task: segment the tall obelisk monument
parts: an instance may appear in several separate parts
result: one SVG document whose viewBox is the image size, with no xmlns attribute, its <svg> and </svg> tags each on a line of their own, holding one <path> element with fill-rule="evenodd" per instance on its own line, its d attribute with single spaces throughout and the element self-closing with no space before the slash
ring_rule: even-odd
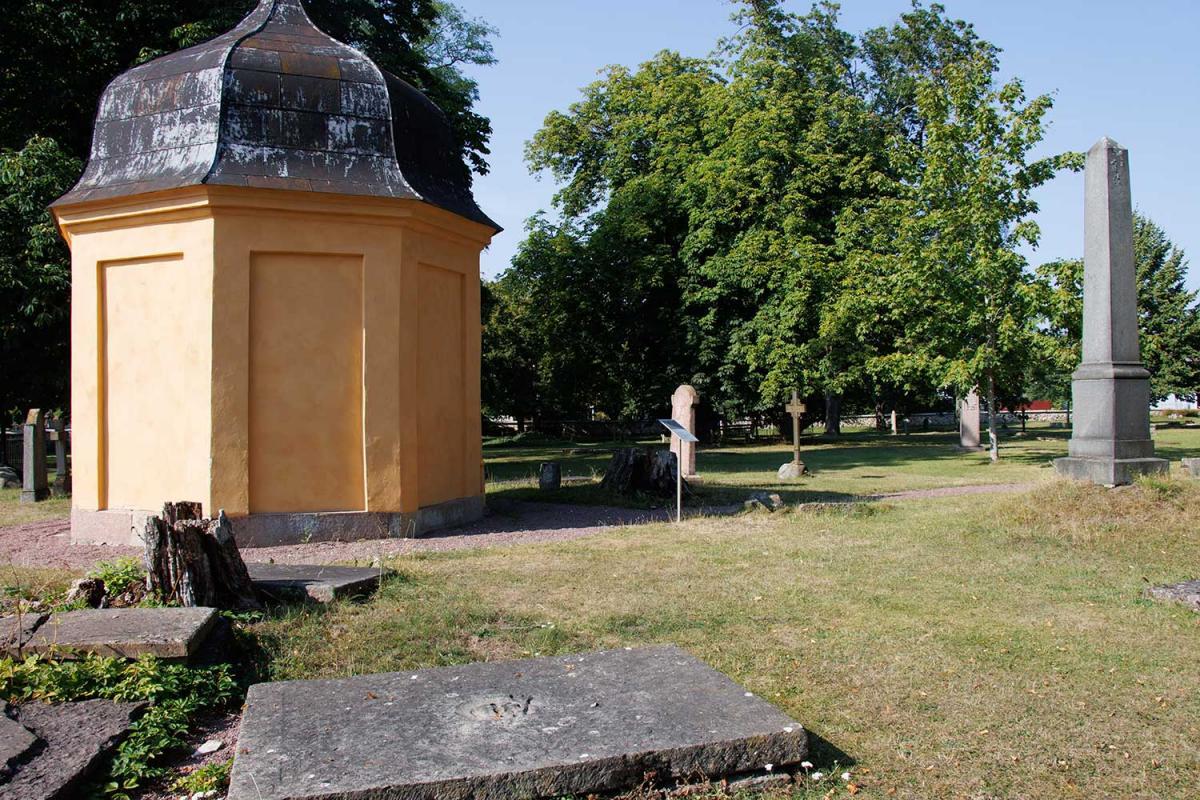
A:
<svg viewBox="0 0 1200 800">
<path fill-rule="evenodd" d="M 1156 458 L 1149 425 L 1150 374 L 1142 364 L 1138 339 L 1137 294 L 1128 152 L 1106 136 L 1094 145 L 1087 155 L 1085 174 L 1085 248 L 1082 362 L 1072 377 L 1074 424 L 1068 457 L 1054 461 L 1058 474 L 1109 486 L 1127 484 L 1140 474 L 1167 472 L 1168 461 Z"/>
</svg>

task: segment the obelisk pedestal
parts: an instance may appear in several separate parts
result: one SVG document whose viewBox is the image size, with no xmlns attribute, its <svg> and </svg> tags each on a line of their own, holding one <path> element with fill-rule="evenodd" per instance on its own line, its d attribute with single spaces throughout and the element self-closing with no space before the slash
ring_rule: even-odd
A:
<svg viewBox="0 0 1200 800">
<path fill-rule="evenodd" d="M 1087 156 L 1085 175 L 1085 252 L 1082 362 L 1072 377 L 1074 422 L 1068 457 L 1054 460 L 1058 474 L 1107 486 L 1130 484 L 1138 475 L 1168 472 L 1168 461 L 1156 457 L 1149 424 L 1150 375 L 1141 362 L 1138 338 L 1137 297 L 1128 152 L 1106 136 L 1093 146 Z"/>
</svg>

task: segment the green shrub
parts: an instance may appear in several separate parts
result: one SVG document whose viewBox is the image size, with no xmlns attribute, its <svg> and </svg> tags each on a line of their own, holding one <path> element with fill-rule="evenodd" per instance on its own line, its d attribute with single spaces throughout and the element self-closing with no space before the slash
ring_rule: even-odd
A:
<svg viewBox="0 0 1200 800">
<path fill-rule="evenodd" d="M 98 784 L 96 793 L 122 800 L 149 780 L 165 776 L 166 770 L 153 764 L 164 753 L 185 744 L 190 721 L 198 712 L 218 709 L 238 696 L 239 690 L 228 664 L 199 668 L 169 663 L 148 656 L 129 662 L 120 659 L 91 656 L 79 661 L 58 661 L 34 655 L 19 661 L 8 658 L 0 659 L 0 697 L 12 703 L 31 701 L 62 702 L 92 699 L 105 699 L 124 702 L 147 701 L 152 704 L 132 727 L 129 735 L 119 747 Z"/>
<path fill-rule="evenodd" d="M 133 583 L 142 584 L 145 580 L 145 571 L 139 559 L 131 557 L 124 557 L 112 561 L 98 562 L 87 574 L 88 578 L 99 579 L 103 581 L 107 593 L 110 597 L 118 595 L 126 591 Z"/>
</svg>

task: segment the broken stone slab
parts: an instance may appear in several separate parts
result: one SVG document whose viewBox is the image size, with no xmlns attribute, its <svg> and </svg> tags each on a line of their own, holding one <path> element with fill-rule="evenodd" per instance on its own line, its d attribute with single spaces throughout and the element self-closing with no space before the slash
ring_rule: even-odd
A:
<svg viewBox="0 0 1200 800">
<path fill-rule="evenodd" d="M 49 615 L 38 613 L 0 617 L 0 653 L 15 656 L 30 641 L 38 627 L 46 621 Z"/>
<path fill-rule="evenodd" d="M 16 766 L 12 778 L 0 787 L 0 800 L 67 800 L 82 796 L 83 784 L 104 759 L 124 738 L 134 721 L 145 707 L 145 703 L 120 703 L 104 700 L 90 700 L 61 704 L 26 703 L 14 709 L 15 722 L 45 743 L 34 755 Z"/>
<path fill-rule="evenodd" d="M 1148 597 L 1162 601 L 1180 603 L 1200 613 L 1200 579 L 1173 584 L 1154 586 L 1147 589 L 1146 593 Z"/>
<path fill-rule="evenodd" d="M 185 660 L 195 657 L 218 621 L 217 610 L 209 608 L 173 608 L 156 608 L 84 609 L 46 617 L 27 639 L 22 652 L 26 654 L 49 653 L 66 658 L 78 657 L 88 653 L 126 658 L 150 655 L 164 659 Z M 16 656 L 16 647 L 6 646 L 1 650 L 5 656 Z M 7 627 L 11 618 L 4 618 L 3 623 Z"/>
<path fill-rule="evenodd" d="M 617 792 L 636 788 L 653 772 L 657 782 L 669 785 L 763 772 L 768 764 L 780 772 L 794 771 L 808 754 L 807 734 L 801 724 L 677 647 L 658 646 L 508 662 L 482 663 L 339 679 L 256 684 L 249 689 L 227 800 L 295 800 L 318 797 L 459 798 L 543 798 Z"/>
<path fill-rule="evenodd" d="M 338 599 L 371 594 L 377 589 L 382 576 L 391 575 L 390 571 L 374 568 L 316 565 L 298 565 L 263 563 L 247 563 L 247 567 L 254 590 L 269 599 L 291 601 L 328 603 Z"/>
<path fill-rule="evenodd" d="M 27 760 L 27 756 L 33 748 L 41 742 L 39 738 L 13 718 L 14 712 L 7 702 L 0 701 L 0 785 L 6 782 L 20 762 Z"/>
</svg>

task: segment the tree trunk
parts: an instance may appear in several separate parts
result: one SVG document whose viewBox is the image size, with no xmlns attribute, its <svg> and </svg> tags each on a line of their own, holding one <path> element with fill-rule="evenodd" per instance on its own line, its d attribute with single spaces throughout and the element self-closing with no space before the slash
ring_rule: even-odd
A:
<svg viewBox="0 0 1200 800">
<path fill-rule="evenodd" d="M 841 434 L 840 423 L 840 407 L 842 396 L 838 393 L 831 393 L 825 394 L 825 435 L 829 437 L 839 437 Z"/>
<path fill-rule="evenodd" d="M 989 369 L 987 375 L 987 396 L 989 419 L 988 429 L 989 433 L 989 460 L 994 463 L 999 461 L 996 403 L 994 372 Z"/>
<path fill-rule="evenodd" d="M 201 503 L 165 503 L 161 517 L 152 517 L 147 521 L 143 537 L 148 590 L 162 601 L 183 605 L 242 610 L 262 608 L 255 596 L 248 572 L 237 548 L 231 525 L 223 513 L 214 521 L 202 519 Z"/>
</svg>

